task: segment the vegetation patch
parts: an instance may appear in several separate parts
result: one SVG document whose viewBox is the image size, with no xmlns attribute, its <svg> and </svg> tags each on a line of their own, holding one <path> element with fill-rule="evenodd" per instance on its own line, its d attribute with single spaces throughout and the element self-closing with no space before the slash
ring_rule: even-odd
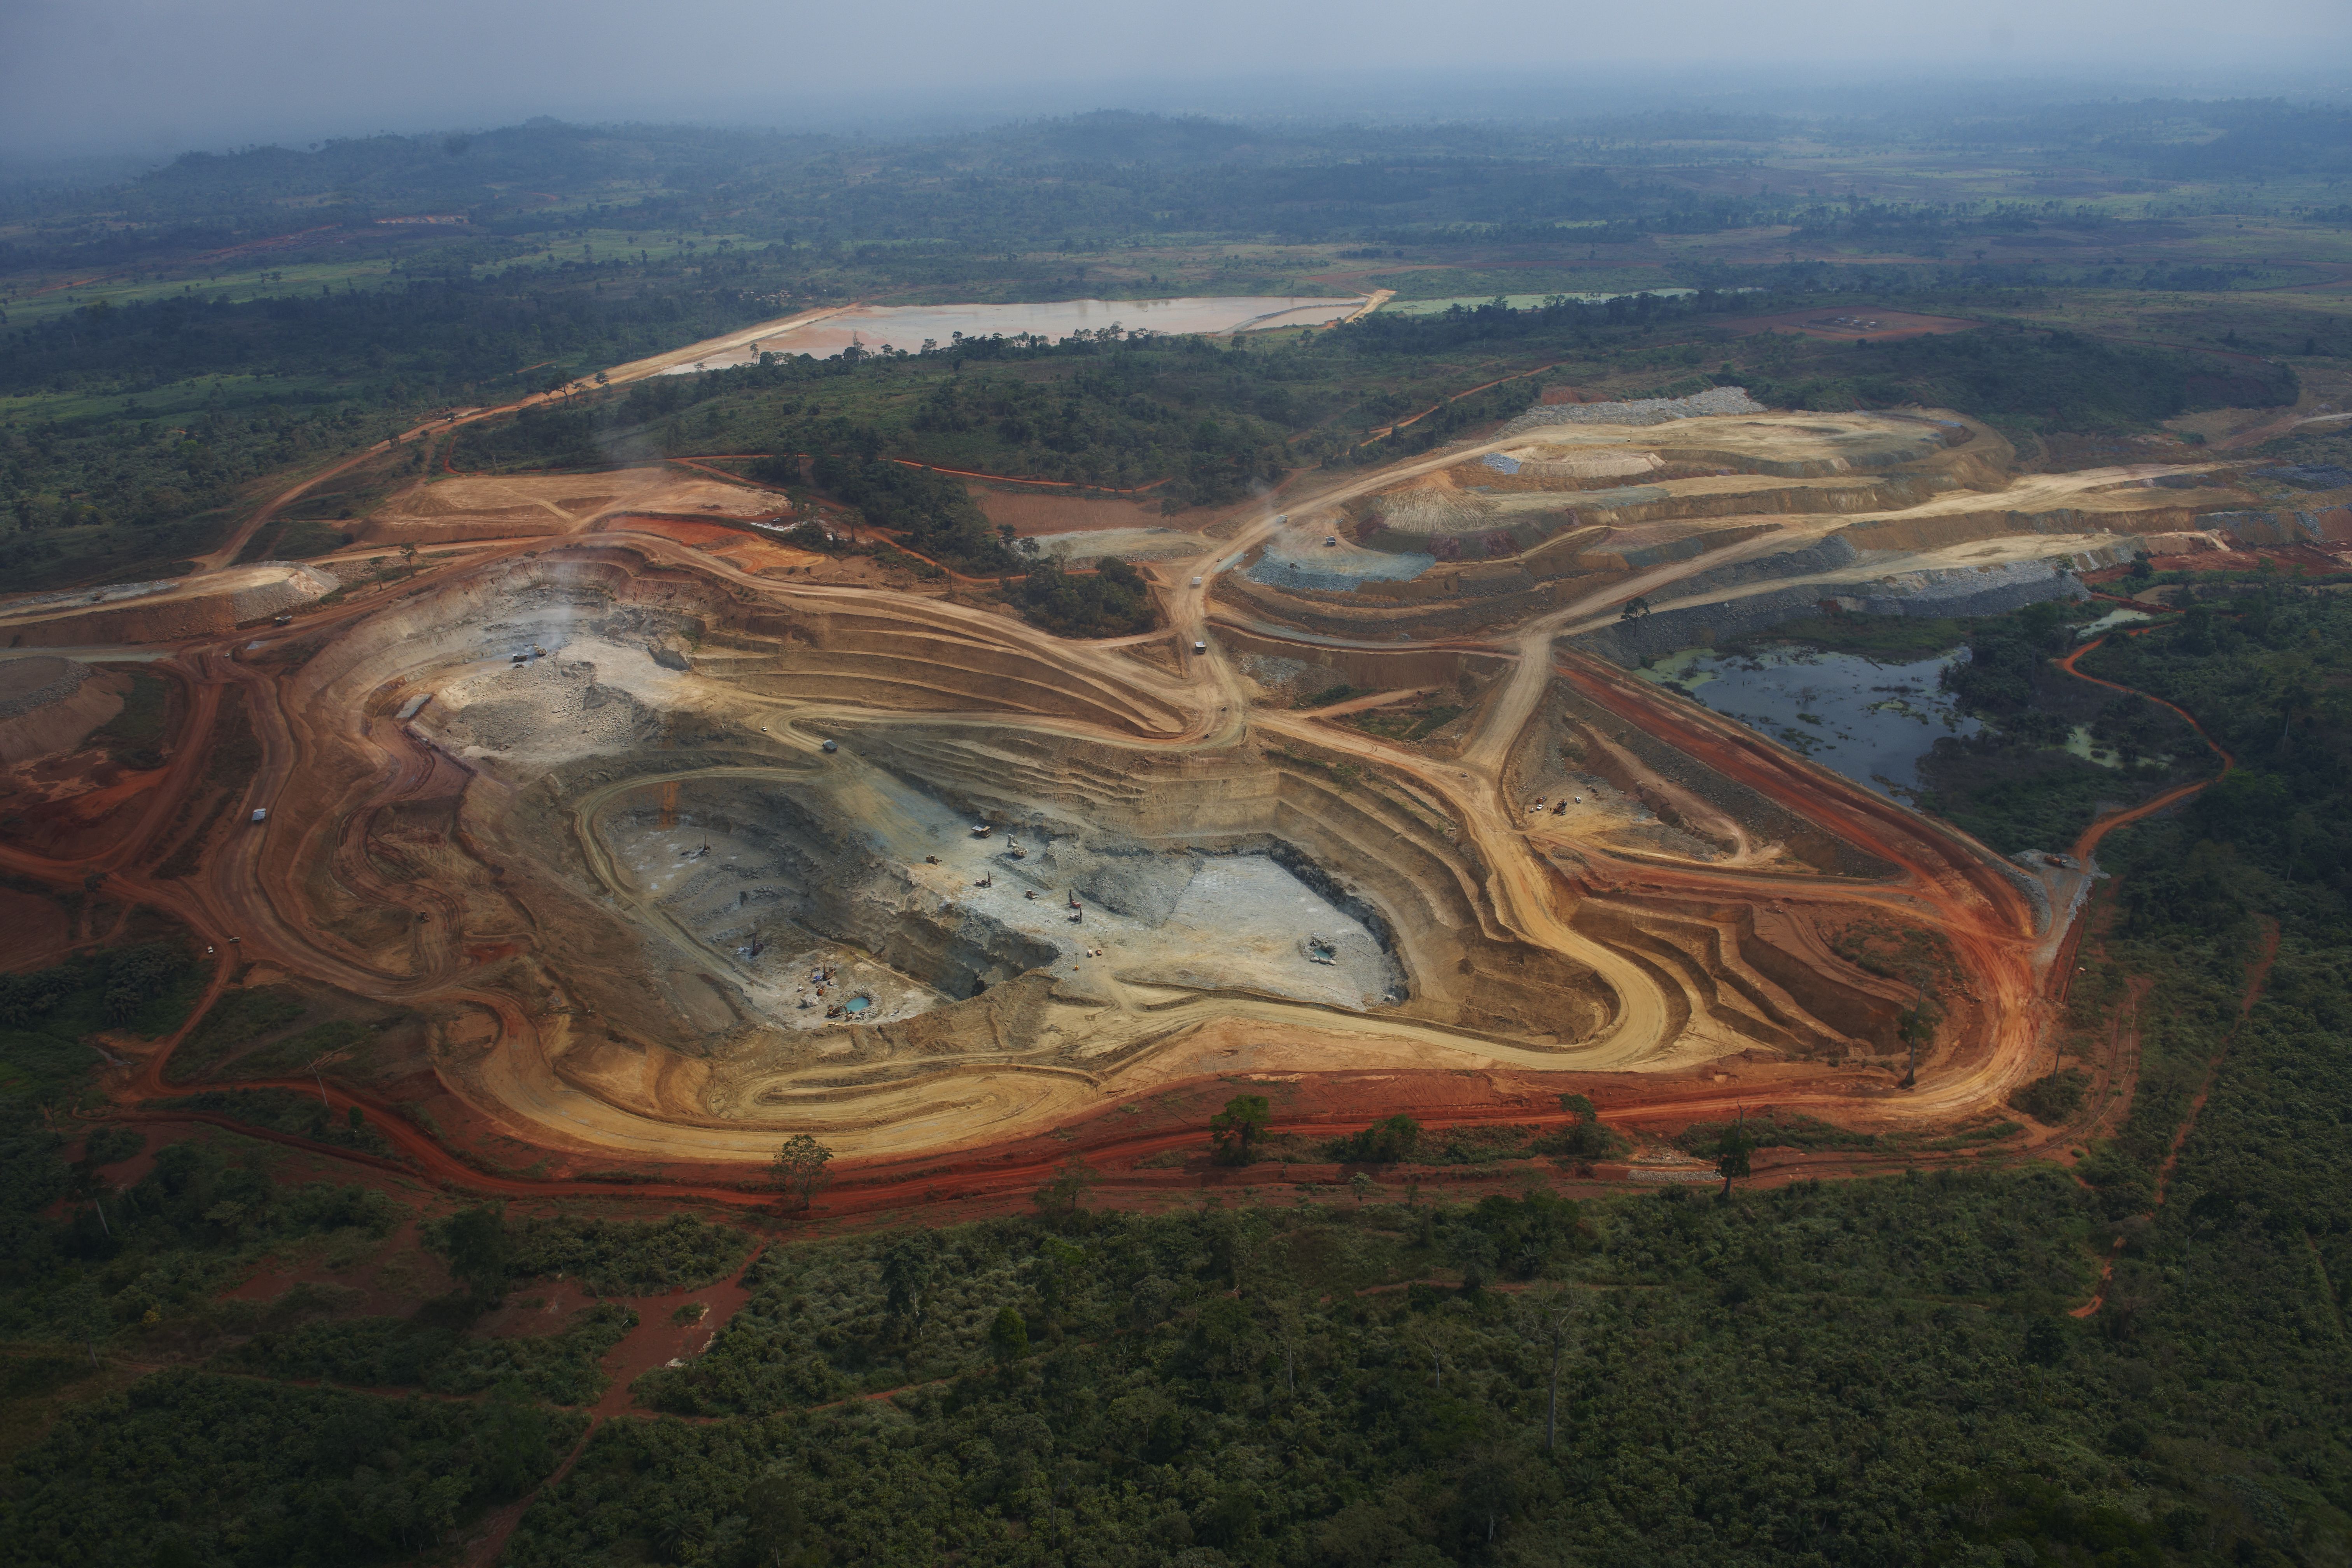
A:
<svg viewBox="0 0 2352 1568">
<path fill-rule="evenodd" d="M 359 1564 L 405 1561 L 440 1547 L 488 1508 L 520 1496 L 553 1468 L 585 1424 L 510 1398 L 476 1405 L 388 1399 L 178 1371 L 157 1373 L 124 1393 L 68 1412 L 44 1441 L 18 1459 L 8 1475 L 10 1523 L 0 1563 L 26 1565 L 78 1563 L 266 1564 L 323 1561 Z"/>
<path fill-rule="evenodd" d="M 399 1158 L 397 1150 L 370 1125 L 357 1105 L 340 1114 L 317 1095 L 281 1087 L 210 1091 L 144 1102 L 144 1108 L 163 1111 L 206 1111 L 267 1131 L 289 1134 L 385 1158 Z"/>
<path fill-rule="evenodd" d="M 599 1302 L 576 1314 L 560 1333 L 486 1338 L 464 1333 L 470 1309 L 462 1303 L 430 1302 L 414 1317 L 370 1317 L 314 1323 L 257 1336 L 222 1358 L 222 1366 L 289 1379 L 319 1380 L 364 1388 L 414 1386 L 442 1394 L 464 1394 L 499 1387 L 569 1406 L 593 1402 L 607 1384 L 598 1363 L 639 1321 L 635 1310 L 617 1303 Z"/>
<path fill-rule="evenodd" d="M 1006 597 L 1028 621 L 1060 637 L 1101 637 L 1139 635 L 1158 626 L 1158 617 L 1148 588 L 1132 566 L 1116 556 L 1101 557 L 1092 576 L 1065 572 L 1052 557 L 1041 556 L 1030 566 L 1027 576 L 1005 590 Z"/>
<path fill-rule="evenodd" d="M 306 999 L 292 986 L 277 985 L 233 989 L 222 996 L 165 1063 L 164 1077 L 173 1082 L 194 1082 L 207 1079 L 225 1058 L 242 1046 L 297 1021 L 309 1010 Z"/>
<path fill-rule="evenodd" d="M 65 1096 L 101 1058 L 87 1037 L 117 1029 L 150 1038 L 167 1034 L 184 1017 L 202 989 L 202 971 L 181 943 L 158 941 L 88 953 L 40 971 L 0 975 L 0 1097 L 54 1101 Z"/>
</svg>

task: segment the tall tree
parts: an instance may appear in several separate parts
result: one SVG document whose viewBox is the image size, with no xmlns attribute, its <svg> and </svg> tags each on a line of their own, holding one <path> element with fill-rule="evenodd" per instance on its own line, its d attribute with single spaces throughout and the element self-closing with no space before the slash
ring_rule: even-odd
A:
<svg viewBox="0 0 2352 1568">
<path fill-rule="evenodd" d="M 1265 1132 L 1271 1120 L 1268 1098 L 1257 1095 L 1240 1095 L 1231 1099 L 1221 1112 L 1211 1120 L 1210 1128 L 1219 1163 L 1237 1165 L 1250 1163 L 1256 1140 Z"/>
<path fill-rule="evenodd" d="M 772 1178 L 780 1189 L 798 1195 L 803 1210 L 812 1207 L 815 1194 L 831 1179 L 827 1167 L 834 1152 L 807 1133 L 801 1133 L 787 1141 L 778 1151 L 772 1165 Z"/>
</svg>

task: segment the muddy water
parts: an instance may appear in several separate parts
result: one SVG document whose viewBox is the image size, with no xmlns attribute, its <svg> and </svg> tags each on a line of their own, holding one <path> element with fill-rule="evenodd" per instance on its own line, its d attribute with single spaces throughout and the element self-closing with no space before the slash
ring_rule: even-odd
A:
<svg viewBox="0 0 2352 1568">
<path fill-rule="evenodd" d="M 1966 654 L 1960 650 L 1910 663 L 1879 663 L 1864 658 L 1781 647 L 1728 656 L 1708 648 L 1689 648 L 1659 661 L 1643 678 L 1679 690 L 1864 786 L 1894 798 L 1906 798 L 1920 787 L 1916 764 L 1941 737 L 1972 735 L 1984 726 L 1958 711 L 1937 684 L 1943 670 Z"/>
<path fill-rule="evenodd" d="M 1222 334 L 1278 327 L 1324 324 L 1349 315 L 1364 302 L 1359 298 L 1269 297 L 1206 297 L 1146 300 L 1081 300 L 1029 303 L 856 307 L 668 373 L 678 374 L 755 362 L 762 351 L 829 359 L 853 345 L 873 352 L 887 346 L 914 353 L 928 341 L 945 348 L 958 332 L 967 337 L 1036 334 L 1053 341 L 1113 327 L 1173 334 Z"/>
</svg>

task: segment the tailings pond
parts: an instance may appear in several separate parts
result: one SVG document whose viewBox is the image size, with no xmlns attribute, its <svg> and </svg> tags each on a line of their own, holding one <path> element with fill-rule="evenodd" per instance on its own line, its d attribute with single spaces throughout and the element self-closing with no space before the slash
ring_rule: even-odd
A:
<svg viewBox="0 0 2352 1568">
<path fill-rule="evenodd" d="M 1938 683 L 1943 671 L 1966 655 L 1964 649 L 1909 663 L 1885 663 L 1853 655 L 1823 653 L 1792 647 L 1772 647 L 1731 655 L 1703 647 L 1682 650 L 1641 672 L 1645 679 L 1685 693 L 1876 793 L 1898 799 L 1920 788 L 1916 763 L 1946 735 L 1969 736 L 1984 728 L 1979 721 L 1958 712 Z"/>
</svg>

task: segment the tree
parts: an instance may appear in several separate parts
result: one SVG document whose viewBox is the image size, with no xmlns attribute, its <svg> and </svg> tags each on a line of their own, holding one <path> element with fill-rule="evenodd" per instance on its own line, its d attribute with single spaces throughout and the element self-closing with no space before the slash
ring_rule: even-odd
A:
<svg viewBox="0 0 2352 1568">
<path fill-rule="evenodd" d="M 1081 1212 L 1085 1193 L 1099 1180 L 1098 1173 L 1080 1156 L 1074 1155 L 1063 1164 L 1054 1177 L 1033 1194 L 1033 1202 L 1045 1216 L 1066 1220 Z"/>
<path fill-rule="evenodd" d="M 780 1468 L 771 1468 L 744 1488 L 737 1510 L 744 1516 L 754 1560 L 762 1568 L 785 1568 L 807 1558 L 805 1507 L 803 1485 L 797 1477 Z"/>
<path fill-rule="evenodd" d="M 779 1149 L 772 1164 L 772 1178 L 780 1190 L 798 1194 L 803 1210 L 812 1207 L 814 1195 L 831 1178 L 826 1167 L 834 1152 L 809 1134 L 801 1133 L 789 1140 Z"/>
<path fill-rule="evenodd" d="M 1574 1300 L 1565 1289 L 1555 1288 L 1534 1309 L 1537 1321 L 1549 1342 L 1550 1351 L 1544 1450 L 1549 1454 L 1556 1449 L 1560 1367 L 1570 1338 L 1573 1317 Z"/>
<path fill-rule="evenodd" d="M 1210 1129 L 1215 1147 L 1215 1157 L 1220 1163 L 1241 1165 L 1250 1163 L 1256 1139 L 1264 1133 L 1270 1121 L 1270 1103 L 1265 1096 L 1240 1095 L 1229 1100 L 1223 1111 L 1212 1119 Z"/>
<path fill-rule="evenodd" d="M 1651 613 L 1651 607 L 1645 597 L 1638 595 L 1626 602 L 1621 610 L 1621 621 L 1629 622 L 1646 616 Z"/>
<path fill-rule="evenodd" d="M 1908 1089 L 1916 1083 L 1917 1058 L 1920 1047 L 1932 1042 L 1940 1014 L 1933 1000 L 1923 993 L 1919 1002 L 1901 1015 L 1898 1023 L 1898 1037 L 1907 1048 L 1909 1062 L 1902 1086 Z"/>
<path fill-rule="evenodd" d="M 443 1247 L 452 1272 L 477 1300 L 493 1308 L 500 1302 L 511 1264 L 512 1244 L 504 1224 L 502 1205 L 482 1205 L 450 1216 L 442 1232 Z"/>
<path fill-rule="evenodd" d="M 1029 1352 L 1029 1341 L 1025 1321 L 1018 1310 L 1009 1304 L 1001 1308 L 991 1323 L 988 1338 L 992 1355 L 1000 1367 L 1006 1367 L 1026 1356 Z"/>
<path fill-rule="evenodd" d="M 1735 1178 L 1748 1176 L 1751 1173 L 1750 1154 L 1755 1146 L 1754 1139 L 1745 1131 L 1744 1124 L 1737 1124 L 1722 1135 L 1717 1147 L 1717 1170 L 1724 1178 L 1723 1196 L 1728 1197 Z"/>
<path fill-rule="evenodd" d="M 1350 1174 L 1349 1181 L 1349 1186 L 1360 1205 L 1377 1189 L 1377 1183 L 1369 1173 L 1360 1171 Z"/>
<path fill-rule="evenodd" d="M 886 1256 L 881 1272 L 888 1316 L 905 1324 L 911 1335 L 919 1332 L 938 1268 L 938 1244 L 935 1232 L 919 1228 L 891 1248 Z"/>
<path fill-rule="evenodd" d="M 1410 1115 L 1396 1113 L 1379 1121 L 1361 1132 L 1335 1142 L 1331 1152 L 1342 1163 L 1394 1163 L 1412 1158 L 1423 1130 Z"/>
</svg>

